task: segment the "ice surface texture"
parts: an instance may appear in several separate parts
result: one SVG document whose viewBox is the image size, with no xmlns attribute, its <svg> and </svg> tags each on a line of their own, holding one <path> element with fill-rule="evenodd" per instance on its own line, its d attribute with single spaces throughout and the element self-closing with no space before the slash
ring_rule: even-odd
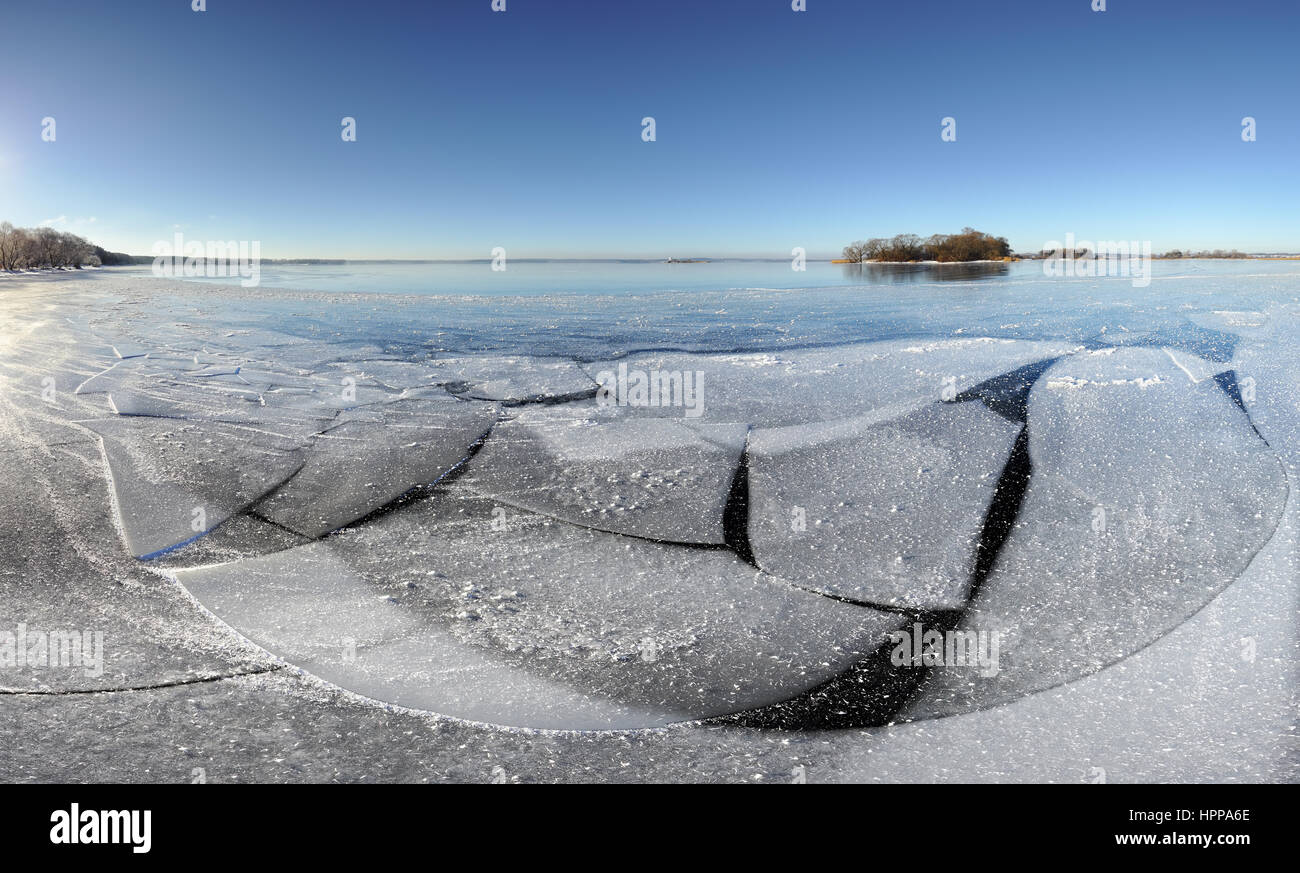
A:
<svg viewBox="0 0 1300 873">
<path fill-rule="evenodd" d="M 302 468 L 304 460 L 301 444 L 250 428 L 218 422 L 195 423 L 159 418 L 124 417 L 84 423 L 101 437 L 119 517 L 130 553 L 147 559 L 193 541 L 248 506 Z"/>
<path fill-rule="evenodd" d="M 930 689 L 922 711 L 941 715 L 991 705 L 1092 672 L 1141 648 L 1186 619 L 1242 573 L 1279 524 L 1288 493 L 1285 470 L 1240 405 L 1235 376 L 1188 354 L 1167 349 L 1129 348 L 1065 358 L 1050 368 L 1034 387 L 1028 407 L 1029 453 L 1034 472 L 1017 524 L 1004 547 L 997 566 L 962 620 L 963 628 L 998 632 L 1002 639 L 1002 669 L 994 676 L 940 674 Z"/>
<path fill-rule="evenodd" d="M 331 348 L 265 331 L 262 360 L 243 360 L 236 351 L 252 332 L 195 349 L 181 342 L 108 341 L 78 379 L 78 396 L 103 406 L 82 424 L 100 437 L 127 550 L 147 560 L 166 554 L 177 579 L 210 610 L 262 647 L 320 678 L 376 699 L 480 722 L 540 728 L 625 729 L 712 718 L 791 727 L 859 726 L 981 709 L 1092 673 L 1141 649 L 1197 612 L 1238 575 L 1274 533 L 1288 495 L 1284 469 L 1253 423 L 1234 369 L 1233 334 L 1202 325 L 1069 342 L 977 337 L 902 340 L 746 353 L 646 352 L 591 362 L 489 353 L 395 359 L 376 346 Z M 915 626 L 998 634 L 1000 668 L 989 675 L 966 668 L 897 666 L 890 633 Z M 698 403 L 627 403 L 620 382 L 635 373 L 692 375 Z M 220 527 L 240 559 L 205 566 L 200 538 Z"/>
<path fill-rule="evenodd" d="M 502 501 L 601 530 L 666 541 L 721 545 L 725 542 L 724 512 L 734 476 L 744 450 L 748 426 L 742 423 L 704 424 L 668 419 L 636 419 L 615 408 L 603 410 L 586 403 L 528 410 L 497 428 L 471 463 L 464 482 Z"/>
<path fill-rule="evenodd" d="M 898 616 L 839 603 L 792 587 L 719 550 L 699 550 L 613 536 L 520 511 L 497 513 L 498 504 L 455 487 L 414 503 L 402 511 L 310 546 L 230 564 L 178 572 L 178 577 L 200 600 L 265 647 L 316 674 L 372 697 L 479 721 L 544 728 L 607 729 L 642 727 L 725 714 L 778 702 L 839 673 L 874 648 L 899 624 Z"/>
<path fill-rule="evenodd" d="M 301 535 L 316 538 L 351 523 L 416 487 L 434 484 L 461 464 L 478 441 L 492 427 L 498 411 L 494 403 L 472 404 L 449 398 L 438 400 L 401 400 L 386 405 L 378 421 L 349 420 L 314 436 L 304 468 L 255 507 L 258 514 Z"/>
<path fill-rule="evenodd" d="M 985 513 L 1020 429 L 980 404 L 935 402 L 914 413 L 883 422 L 870 419 L 756 430 L 750 440 L 749 480 L 751 507 L 749 539 L 759 566 L 811 588 L 855 601 L 927 609 L 960 608 L 966 601 L 972 564 Z"/>
</svg>

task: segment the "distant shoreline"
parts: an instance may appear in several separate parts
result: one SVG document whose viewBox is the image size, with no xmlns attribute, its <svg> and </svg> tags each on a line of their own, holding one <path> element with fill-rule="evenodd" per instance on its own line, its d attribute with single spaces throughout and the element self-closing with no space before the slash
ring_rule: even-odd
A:
<svg viewBox="0 0 1300 873">
<path fill-rule="evenodd" d="M 904 261 L 884 260 L 866 260 L 858 261 L 846 259 L 832 259 L 831 263 L 840 265 L 861 264 L 892 265 L 912 265 L 935 266 L 975 264 L 998 264 L 1015 262 L 1023 260 L 1020 256 L 994 259 L 980 259 L 956 261 L 922 260 L 908 260 Z"/>
<path fill-rule="evenodd" d="M 680 260 L 646 259 L 519 258 L 511 261 L 518 264 L 576 263 L 618 265 L 653 265 L 751 263 L 787 263 L 786 258 L 720 258 Z M 260 259 L 263 267 L 290 266 L 402 265 L 407 264 L 453 265 L 490 264 L 492 259 L 450 260 L 426 259 Z M 1021 255 L 1000 259 L 985 259 L 966 261 L 945 261 L 925 260 L 895 261 L 875 260 L 849 261 L 842 259 L 808 258 L 807 263 L 823 263 L 839 266 L 863 265 L 937 267 L 971 265 L 993 265 L 1045 260 L 1042 255 Z M 94 266 L 0 270 L 0 277 L 16 278 L 63 274 L 71 275 L 104 272 L 147 270 L 155 259 L 151 256 L 132 264 L 118 264 Z M 1152 260 L 1169 261 L 1300 261 L 1300 254 L 1246 254 L 1231 257 L 1206 255 L 1172 257 L 1154 254 Z M 1095 254 L 1080 255 L 1081 260 L 1095 260 Z"/>
</svg>

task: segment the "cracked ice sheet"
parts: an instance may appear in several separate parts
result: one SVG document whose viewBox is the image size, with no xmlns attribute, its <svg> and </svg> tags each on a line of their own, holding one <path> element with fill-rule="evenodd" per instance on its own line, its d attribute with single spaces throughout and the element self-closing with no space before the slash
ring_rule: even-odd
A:
<svg viewBox="0 0 1300 873">
<path fill-rule="evenodd" d="M 980 529 L 998 481 L 1021 428 L 978 403 L 934 403 L 904 417 L 880 423 L 875 417 L 753 431 L 749 440 L 750 544 L 759 567 L 805 587 L 858 601 L 926 609 L 954 609 L 965 604 Z"/>
<path fill-rule="evenodd" d="M 365 360 L 333 362 L 328 369 L 338 377 L 364 381 L 395 391 L 416 391 L 439 387 L 466 399 L 510 403 L 559 402 L 592 396 L 597 387 L 578 364 L 568 359 L 536 357 L 521 355 L 466 355 L 462 356 L 443 356 L 425 361 Z"/>
<path fill-rule="evenodd" d="M 808 781 L 1094 782 L 1101 778 L 1110 783 L 1294 782 L 1297 777 L 1295 688 L 1300 680 L 1300 640 L 1295 617 L 1300 614 L 1300 570 L 1296 558 L 1300 537 L 1300 495 L 1293 488 L 1282 525 L 1241 575 L 1199 612 L 1132 656 L 1086 677 L 976 712 L 908 723 L 853 735 L 860 739 L 823 773 L 811 772 Z M 1300 434 L 1294 408 L 1268 439 Z"/>
<path fill-rule="evenodd" d="M 302 443 L 252 428 L 215 422 L 191 422 L 166 419 L 123 417 L 85 422 L 84 426 L 100 435 L 111 479 L 115 505 L 129 552 L 136 557 L 147 558 L 192 541 L 246 507 L 294 474 L 303 465 Z"/>
<path fill-rule="evenodd" d="M 150 366 L 149 358 L 130 358 L 123 360 L 113 360 L 101 368 L 97 366 L 98 361 L 87 361 L 84 366 L 95 367 L 93 372 L 79 382 L 73 383 L 73 393 L 78 395 L 104 393 L 121 384 L 128 375 L 148 370 Z"/>
<path fill-rule="evenodd" d="M 209 783 L 488 783 L 501 780 L 520 783 L 717 781 L 723 773 L 734 779 L 788 782 L 793 762 L 817 762 L 835 752 L 824 743 L 797 735 L 762 735 L 735 730 L 686 728 L 631 733 L 585 734 L 501 730 L 368 703 L 347 692 L 286 671 L 132 694 L 0 698 L 0 768 L 6 782 L 86 783 L 190 782 L 195 767 L 203 767 Z"/>
<path fill-rule="evenodd" d="M 363 695 L 472 720 L 534 728 L 607 729 L 646 727 L 734 712 L 778 702 L 831 677 L 883 642 L 901 620 L 893 615 L 809 594 L 747 566 L 727 552 L 664 545 L 597 532 L 523 512 L 499 513 L 495 504 L 454 487 L 368 524 L 301 549 L 248 561 L 176 574 L 202 603 L 241 632 L 298 666 Z M 350 636 L 360 642 L 351 662 L 340 641 Z"/>
<path fill-rule="evenodd" d="M 182 588 L 159 578 L 122 551 L 118 533 L 104 507 L 110 502 L 98 440 L 73 445 L 0 451 L 0 517 L 21 522 L 0 524 L 0 630 L 16 635 L 21 622 L 31 634 L 61 632 L 90 633 L 92 660 L 96 633 L 102 636 L 102 670 L 95 664 L 28 664 L 0 671 L 0 692 L 62 692 L 146 686 L 257 668 L 266 664 L 266 659 L 217 622 L 195 610 Z"/>
<path fill-rule="evenodd" d="M 265 388 L 214 384 L 209 380 L 191 382 L 168 379 L 142 379 L 124 380 L 121 386 L 112 388 L 107 393 L 109 410 L 121 416 L 167 418 L 249 425 L 293 439 L 305 439 L 325 428 L 343 406 L 335 394 L 284 395 Z"/>
<path fill-rule="evenodd" d="M 1122 333 L 1108 333 L 1101 336 L 1099 340 L 1113 347 L 1122 348 L 1147 347 L 1175 349 L 1189 355 L 1202 358 L 1210 362 L 1225 362 L 1231 359 L 1238 338 L 1235 334 L 1202 326 L 1190 320 L 1184 320 L 1179 323 L 1162 326 L 1153 330 Z"/>
<path fill-rule="evenodd" d="M 1079 346 L 1061 342 L 1029 341 L 988 338 L 896 340 L 821 348 L 737 354 L 646 353 L 586 365 L 587 371 L 612 390 L 624 364 L 631 380 L 633 371 L 701 374 L 699 422 L 744 422 L 757 427 L 775 427 L 841 419 L 869 413 L 895 417 L 945 397 L 947 391 L 961 391 L 987 379 L 1024 365 L 1075 351 Z M 686 417 L 683 405 L 660 407 L 638 406 L 629 410 L 643 417 Z"/>
<path fill-rule="evenodd" d="M 240 357 L 221 363 L 194 364 L 192 359 L 156 359 L 152 356 L 146 359 L 129 359 L 94 375 L 78 386 L 78 395 L 107 394 L 107 409 L 121 415 L 201 419 L 262 425 L 300 436 L 316 432 L 342 409 L 396 399 L 400 392 L 364 379 L 345 380 L 333 371 L 318 375 L 239 364 Z"/>
<path fill-rule="evenodd" d="M 369 380 L 393 390 L 399 391 L 408 389 L 434 386 L 437 373 L 428 363 L 384 359 L 338 362 L 334 362 L 329 365 L 330 372 L 338 372 L 339 378 L 348 377 L 358 380 Z"/>
<path fill-rule="evenodd" d="M 1199 614 L 1123 663 L 1070 684 L 982 712 L 868 730 L 791 733 L 688 725 L 657 731 L 605 734 L 579 734 L 497 730 L 376 705 L 288 671 L 133 694 L 0 698 L 9 730 L 0 737 L 0 771 L 10 781 L 72 782 L 189 781 L 195 766 L 205 767 L 210 782 L 488 782 L 501 776 L 517 782 L 788 782 L 794 765 L 805 766 L 807 782 L 1090 782 L 1102 774 L 1108 782 L 1294 782 L 1297 777 L 1293 694 L 1300 662 L 1295 616 L 1300 610 L 1300 575 L 1295 564 L 1296 507 L 1293 499 L 1285 535 L 1274 539 L 1243 576 Z M 1240 638 L 1254 639 L 1259 653 L 1254 663 L 1243 660 Z"/>
<path fill-rule="evenodd" d="M 942 715 L 988 706 L 1088 674 L 1134 653 L 1196 612 L 1235 579 L 1274 532 L 1287 499 L 1288 485 L 1279 459 L 1252 429 L 1250 422 L 1212 378 L 1195 383 L 1160 349 L 1131 349 L 1065 359 L 1048 371 L 1031 392 L 1029 407 L 1029 451 L 1034 472 L 1015 528 L 961 627 L 1000 634 L 1000 672 L 989 678 L 964 669 L 937 670 L 912 715 Z"/>
<path fill-rule="evenodd" d="M 499 407 L 493 403 L 460 401 L 447 396 L 441 400 L 405 400 L 368 408 L 376 413 L 378 421 L 347 421 L 313 438 L 301 470 L 255 506 L 256 513 L 303 536 L 315 538 L 353 522 L 417 486 L 433 484 L 466 459 L 472 445 L 492 428 Z"/>
<path fill-rule="evenodd" d="M 523 355 L 468 355 L 450 357 L 446 356 L 427 362 L 433 383 L 446 386 L 448 390 L 470 399 L 498 401 L 509 403 L 570 400 L 594 395 L 597 386 L 578 364 L 568 359 L 536 357 Z"/>
<path fill-rule="evenodd" d="M 498 426 L 469 465 L 462 484 L 509 504 L 592 528 L 664 541 L 715 544 L 724 543 L 723 517 L 729 491 L 745 446 L 746 424 L 699 424 L 662 419 L 638 419 L 615 407 L 600 408 L 593 400 L 559 406 L 524 409 L 516 418 Z"/>
</svg>

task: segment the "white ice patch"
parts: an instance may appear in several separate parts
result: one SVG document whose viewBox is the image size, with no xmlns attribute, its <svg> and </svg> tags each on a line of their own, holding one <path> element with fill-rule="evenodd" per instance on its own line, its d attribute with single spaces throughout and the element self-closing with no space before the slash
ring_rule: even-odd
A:
<svg viewBox="0 0 1300 873">
<path fill-rule="evenodd" d="M 1160 349 L 1121 349 L 1099 370 L 1098 359 L 1068 358 L 1056 364 L 1030 396 L 1028 423 L 1032 479 L 1014 529 L 963 622 L 967 629 L 1002 633 L 1001 671 L 993 678 L 937 672 L 912 714 L 945 715 L 999 703 L 1085 675 L 1134 653 L 1191 616 L 1242 573 L 1253 556 L 1275 532 L 1289 489 L 1278 457 L 1253 430 L 1250 421 L 1212 378 L 1194 383 Z M 1053 380 L 1083 376 L 1087 384 L 1076 391 L 1052 390 Z M 1129 375 L 1147 373 L 1156 382 L 1141 385 Z"/>
<path fill-rule="evenodd" d="M 609 729 L 648 727 L 740 711 L 783 700 L 835 675 L 881 643 L 900 617 L 839 603 L 758 573 L 725 552 L 663 545 L 592 531 L 515 510 L 501 517 L 495 503 L 452 489 L 360 528 L 306 547 L 238 563 L 177 573 L 178 578 L 207 607 L 250 638 L 303 669 L 369 697 L 477 721 L 538 728 Z"/>
<path fill-rule="evenodd" d="M 510 504 L 594 528 L 667 541 L 718 544 L 724 543 L 723 516 L 730 488 L 743 451 L 748 427 L 743 424 L 694 424 L 672 419 L 640 419 L 616 408 L 595 410 L 583 403 L 525 410 L 515 420 L 499 425 L 470 464 L 463 482 L 469 487 Z"/>
<path fill-rule="evenodd" d="M 965 603 L 983 519 L 1020 428 L 978 402 L 935 403 L 901 418 L 883 422 L 870 419 L 754 431 L 750 439 L 750 542 L 759 567 L 809 588 L 858 601 L 926 609 L 957 608 Z"/>
</svg>

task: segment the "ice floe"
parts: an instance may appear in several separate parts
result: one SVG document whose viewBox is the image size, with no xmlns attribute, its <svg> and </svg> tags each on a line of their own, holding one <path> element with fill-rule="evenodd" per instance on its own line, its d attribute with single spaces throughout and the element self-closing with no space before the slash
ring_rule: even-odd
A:
<svg viewBox="0 0 1300 873">
<path fill-rule="evenodd" d="M 84 422 L 85 426 L 100 436 L 112 484 L 116 507 L 128 550 L 137 557 L 148 558 L 194 540 L 255 501 L 297 472 L 305 462 L 302 444 L 265 431 L 218 422 L 193 423 L 160 418 L 120 417 Z"/>
<path fill-rule="evenodd" d="M 376 421 L 350 420 L 314 436 L 305 451 L 305 464 L 291 479 L 256 504 L 255 513 L 300 534 L 315 538 L 348 524 L 381 507 L 415 487 L 433 485 L 468 458 L 473 445 L 489 431 L 497 417 L 496 404 L 463 402 L 448 397 L 442 400 L 406 400 L 385 404 Z"/>
<path fill-rule="evenodd" d="M 1051 368 L 1030 394 L 1028 425 L 1032 477 L 1013 530 L 962 622 L 962 628 L 999 633 L 1002 638 L 1001 670 L 993 677 L 938 670 L 917 713 L 949 714 L 1002 702 L 1080 677 L 1132 654 L 1194 614 L 1240 574 L 1277 528 L 1288 494 L 1285 472 L 1276 455 L 1218 379 L 1189 380 L 1184 369 L 1213 370 L 1205 361 L 1172 360 L 1159 349 L 1125 349 L 1111 356 L 1066 357 Z"/>
<path fill-rule="evenodd" d="M 640 353 L 623 359 L 587 364 L 588 371 L 612 393 L 608 401 L 644 417 L 692 417 L 703 422 L 743 422 L 756 427 L 777 427 L 840 419 L 871 413 L 899 416 L 933 401 L 951 398 L 980 382 L 1039 360 L 1052 358 L 1079 348 L 1068 343 L 980 338 L 963 338 L 926 341 L 896 340 L 821 348 L 745 354 Z M 619 385 L 630 385 L 639 377 L 649 383 L 661 383 L 666 375 L 670 379 L 679 374 L 695 377 L 699 414 L 687 416 L 683 404 L 639 402 Z"/>
<path fill-rule="evenodd" d="M 758 566 L 812 589 L 863 602 L 927 609 L 955 609 L 964 605 L 974 565 L 975 549 L 992 495 L 1021 428 L 980 404 L 935 402 L 917 412 L 883 422 L 873 418 L 755 430 L 750 437 L 749 470 L 750 506 L 749 539 Z"/>
<path fill-rule="evenodd" d="M 757 571 L 727 552 L 666 545 L 594 531 L 520 511 L 501 511 L 500 505 L 455 487 L 318 544 L 241 562 L 178 572 L 177 576 L 204 604 L 255 641 L 301 667 L 366 695 L 461 717 L 503 724 L 578 729 L 646 727 L 735 712 L 779 701 L 832 676 L 881 644 L 900 617 L 809 594 Z"/>
<path fill-rule="evenodd" d="M 724 544 L 724 511 L 745 445 L 747 424 L 700 424 L 662 419 L 639 419 L 587 402 L 529 409 L 497 427 L 470 464 L 463 482 L 500 501 L 595 528 L 665 541 Z"/>
</svg>

